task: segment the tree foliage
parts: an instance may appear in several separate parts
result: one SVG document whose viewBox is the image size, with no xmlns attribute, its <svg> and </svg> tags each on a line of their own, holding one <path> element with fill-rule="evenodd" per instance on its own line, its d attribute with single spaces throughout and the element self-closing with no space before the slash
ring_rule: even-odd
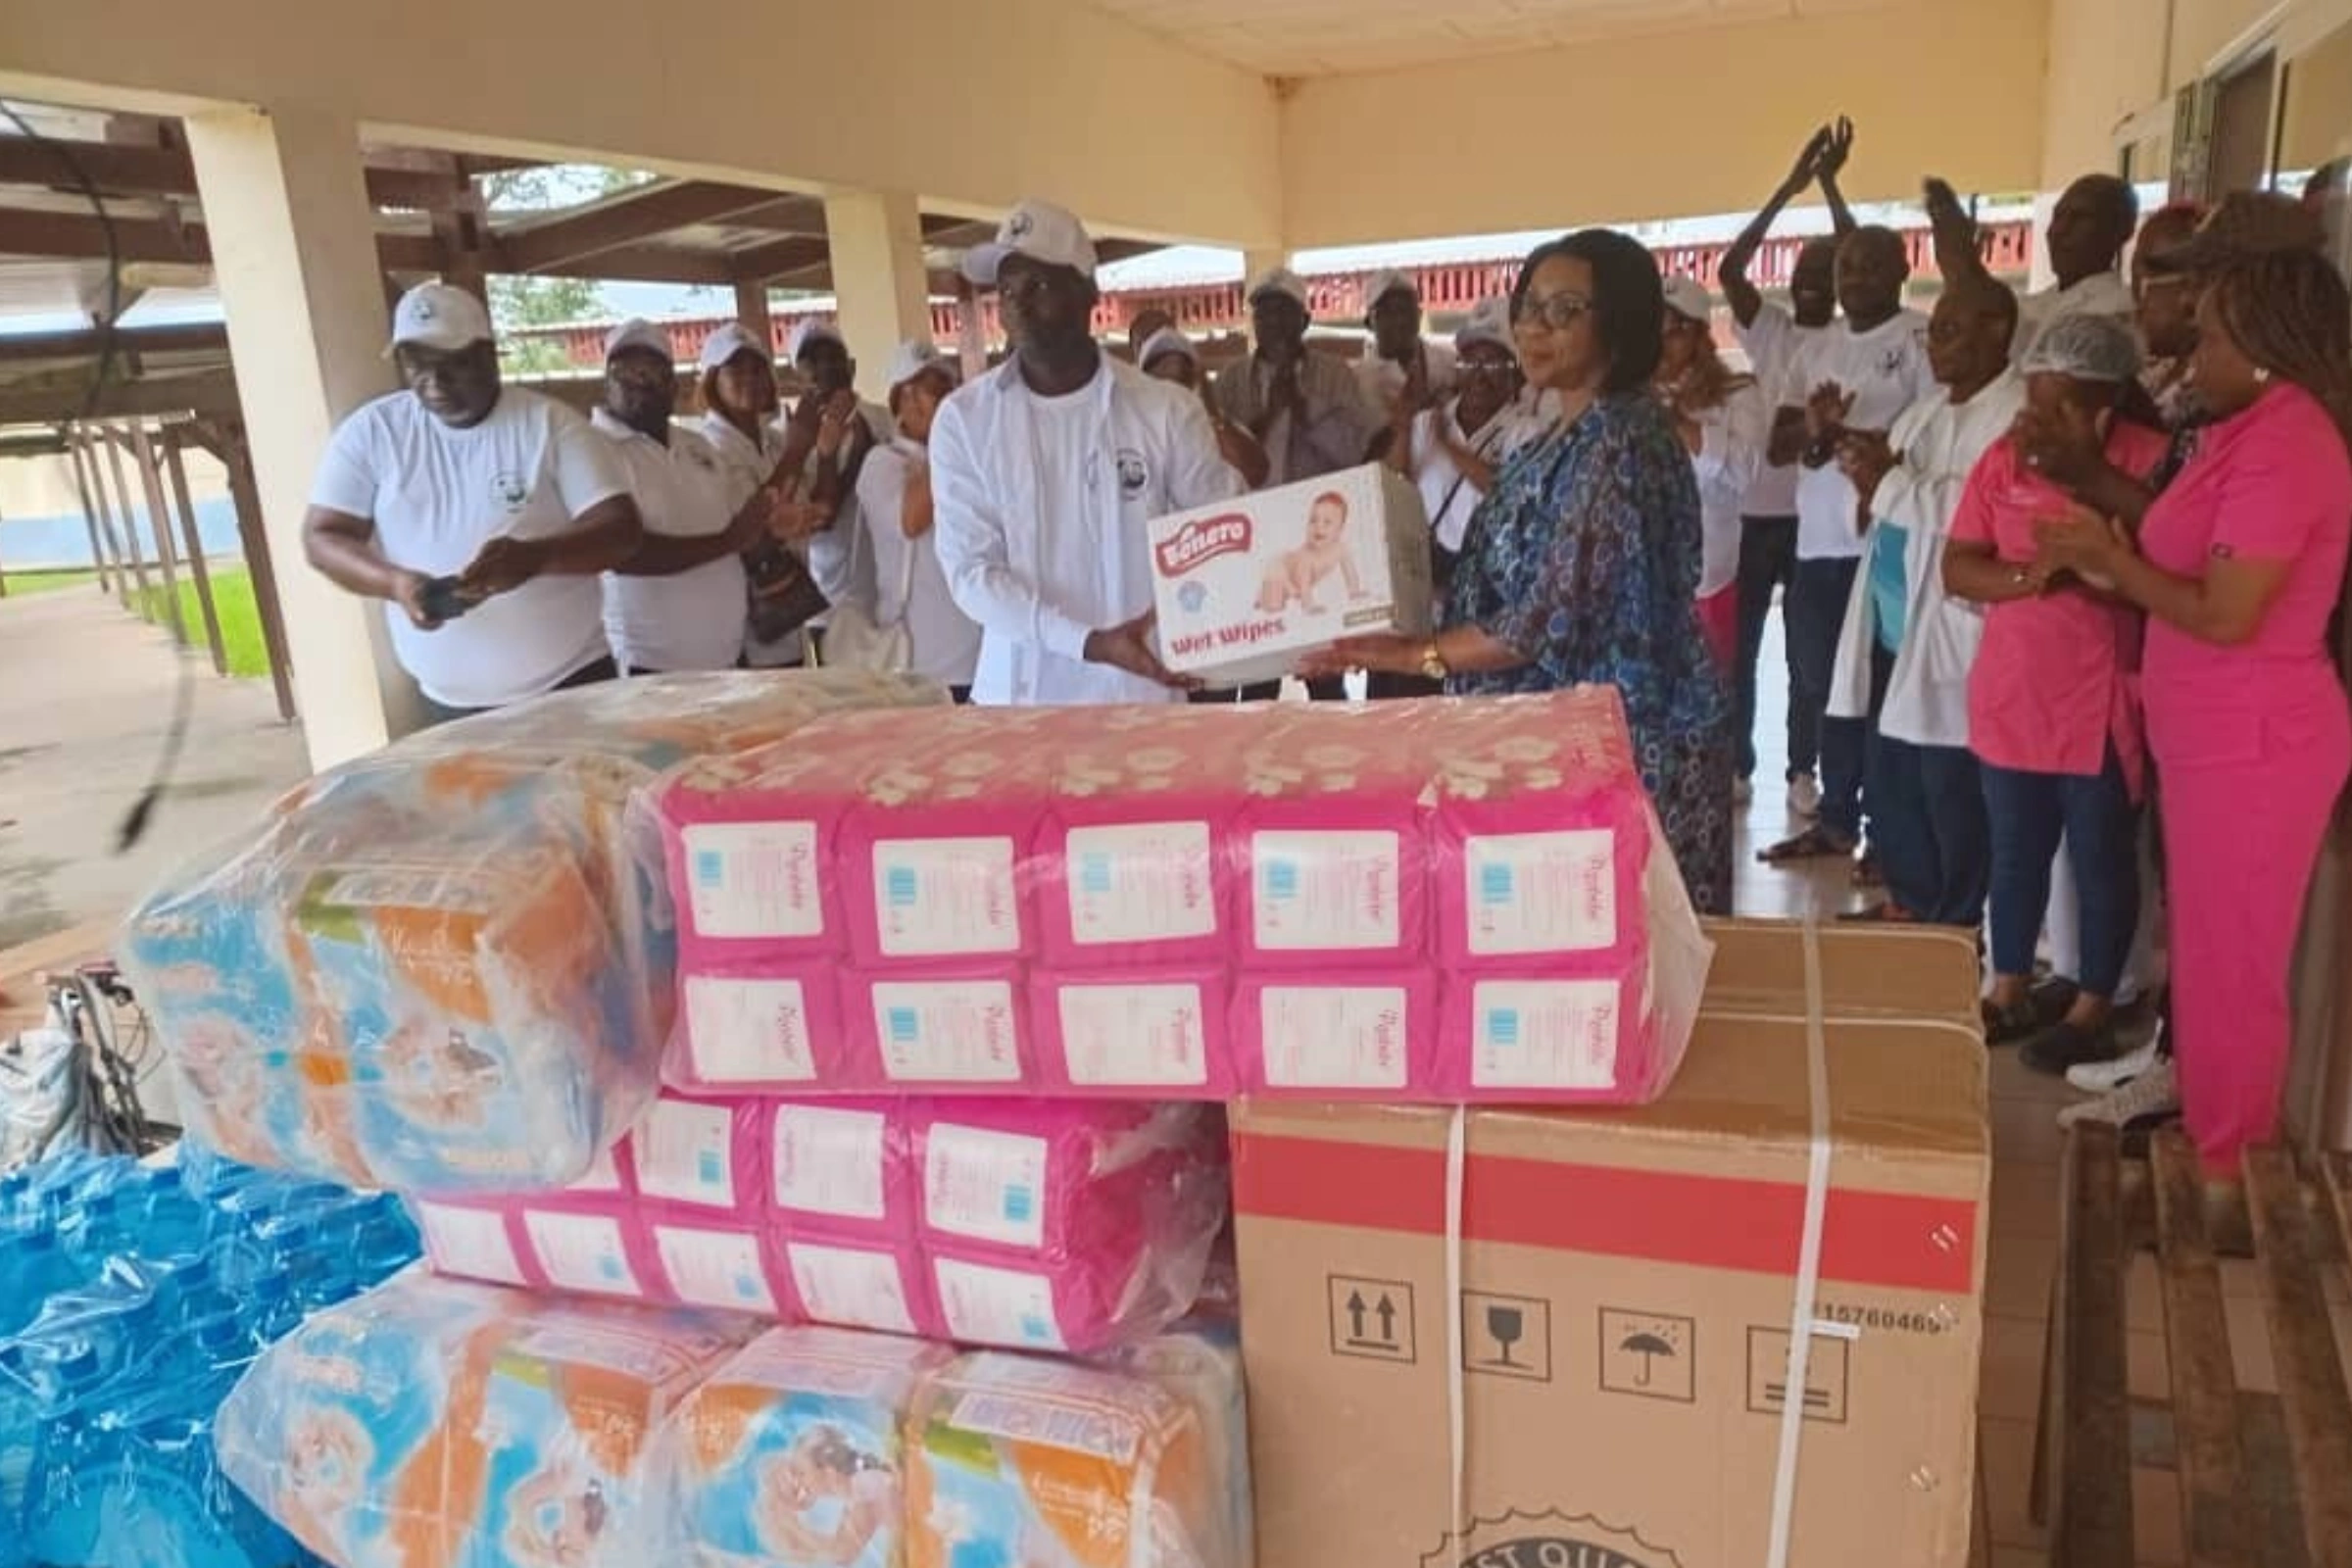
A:
<svg viewBox="0 0 2352 1568">
<path fill-rule="evenodd" d="M 601 287 L 592 279 L 501 274 L 488 279 L 489 305 L 500 334 L 504 368 L 516 373 L 548 373 L 569 368 L 561 345 L 549 338 L 520 338 L 517 331 L 596 318 L 608 313 Z M 548 212 L 607 198 L 652 178 L 643 172 L 603 167 L 560 165 L 500 171 L 476 176 L 486 205 L 493 215 Z"/>
</svg>

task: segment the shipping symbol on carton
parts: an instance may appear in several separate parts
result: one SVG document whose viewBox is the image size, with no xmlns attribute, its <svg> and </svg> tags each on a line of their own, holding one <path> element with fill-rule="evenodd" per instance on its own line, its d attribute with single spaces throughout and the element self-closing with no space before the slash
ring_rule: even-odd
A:
<svg viewBox="0 0 2352 1568">
<path fill-rule="evenodd" d="M 1673 1551 L 1645 1541 L 1638 1530 L 1615 1526 L 1590 1515 L 1572 1515 L 1556 1508 L 1531 1513 L 1512 1509 L 1497 1517 L 1475 1516 L 1458 1536 L 1448 1533 L 1436 1549 L 1422 1555 L 1419 1568 L 1683 1568 L 1682 1559 Z"/>
<path fill-rule="evenodd" d="M 1470 1373 L 1537 1382 L 1551 1381 L 1550 1303 L 1544 1299 L 1467 1290 L 1462 1294 L 1462 1352 L 1464 1369 Z"/>
<path fill-rule="evenodd" d="M 1605 1392 L 1682 1403 L 1695 1403 L 1696 1325 L 1690 1317 L 1604 1307 L 1599 1310 L 1599 1387 Z"/>
<path fill-rule="evenodd" d="M 1410 1364 L 1416 1360 L 1413 1290 L 1407 1283 L 1380 1279 L 1334 1275 L 1327 1277 L 1331 1348 L 1334 1354 Z"/>
</svg>

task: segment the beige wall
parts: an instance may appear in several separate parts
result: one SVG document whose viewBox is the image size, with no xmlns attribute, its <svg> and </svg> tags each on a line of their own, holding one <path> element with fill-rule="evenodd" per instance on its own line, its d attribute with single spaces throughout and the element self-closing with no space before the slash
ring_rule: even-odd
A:
<svg viewBox="0 0 2352 1568">
<path fill-rule="evenodd" d="M 2313 50 L 2295 57 L 2288 65 L 2280 132 L 2279 167 L 2284 170 L 2309 170 L 2336 157 L 2352 153 L 2352 25 L 2330 34 Z"/>
<path fill-rule="evenodd" d="M 0 90 L 98 103 L 120 87 L 262 106 L 290 101 L 328 108 L 377 129 L 420 131 L 416 139 L 587 155 L 673 172 L 915 193 L 946 205 L 994 210 L 1029 193 L 1054 195 L 1099 223 L 1154 235 L 1255 245 L 1280 238 L 1274 95 L 1262 80 L 1059 0 L 993 0 L 957 7 L 917 0 L 762 0 L 727 5 L 637 5 L 609 0 L 419 0 L 362 11 L 328 0 L 74 0 L 68 5 L 0 0 Z"/>
<path fill-rule="evenodd" d="M 2039 174 L 2047 0 L 1912 0 L 1887 10 L 1643 37 L 1387 74 L 1305 81 L 1284 107 L 1283 163 L 1291 242 L 1298 247 L 1738 211 L 1755 206 L 1782 177 L 1806 132 L 1839 110 L 1856 119 L 1860 138 L 1846 184 L 1853 199 L 1915 198 L 1922 174 L 1937 171 L 1966 190 L 2028 190 Z"/>
</svg>

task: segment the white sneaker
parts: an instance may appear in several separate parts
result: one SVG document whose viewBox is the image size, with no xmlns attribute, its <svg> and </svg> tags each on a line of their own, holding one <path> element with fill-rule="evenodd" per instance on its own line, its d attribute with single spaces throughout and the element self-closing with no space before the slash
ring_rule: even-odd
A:
<svg viewBox="0 0 2352 1568">
<path fill-rule="evenodd" d="M 1811 772 L 1797 773 L 1788 784 L 1788 807 L 1792 815 L 1808 819 L 1816 817 L 1820 809 L 1821 794 L 1816 778 Z"/>
<path fill-rule="evenodd" d="M 2067 1082 L 2077 1090 L 2093 1094 L 2107 1094 L 2137 1078 L 2154 1067 L 2159 1057 L 2163 1036 L 2160 1022 L 2143 1046 L 2126 1054 L 2109 1060 L 2077 1064 L 2067 1070 Z"/>
<path fill-rule="evenodd" d="M 2066 1106 L 2058 1114 L 2058 1124 L 2063 1128 L 2085 1124 L 2103 1124 L 2121 1128 L 2142 1118 L 2174 1112 L 2180 1108 L 2180 1093 L 2173 1061 L 2165 1060 L 2156 1063 L 2118 1090 L 2100 1098 Z"/>
<path fill-rule="evenodd" d="M 1732 796 L 1734 804 L 1739 807 L 1746 807 L 1752 802 L 1754 794 L 1752 780 L 1745 778 L 1736 779 Z"/>
</svg>

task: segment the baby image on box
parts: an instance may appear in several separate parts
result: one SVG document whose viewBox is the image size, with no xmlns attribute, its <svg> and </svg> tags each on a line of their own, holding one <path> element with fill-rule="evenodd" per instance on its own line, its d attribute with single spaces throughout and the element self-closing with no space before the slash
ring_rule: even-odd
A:
<svg viewBox="0 0 2352 1568">
<path fill-rule="evenodd" d="M 1262 613 L 1278 613 L 1295 604 L 1303 614 L 1322 614 L 1327 611 L 1315 594 L 1335 570 L 1341 574 L 1349 602 L 1361 602 L 1369 597 L 1345 538 L 1350 513 L 1346 498 L 1334 490 L 1317 496 L 1310 506 L 1302 544 L 1275 558 L 1266 569 L 1256 606 Z"/>
</svg>

